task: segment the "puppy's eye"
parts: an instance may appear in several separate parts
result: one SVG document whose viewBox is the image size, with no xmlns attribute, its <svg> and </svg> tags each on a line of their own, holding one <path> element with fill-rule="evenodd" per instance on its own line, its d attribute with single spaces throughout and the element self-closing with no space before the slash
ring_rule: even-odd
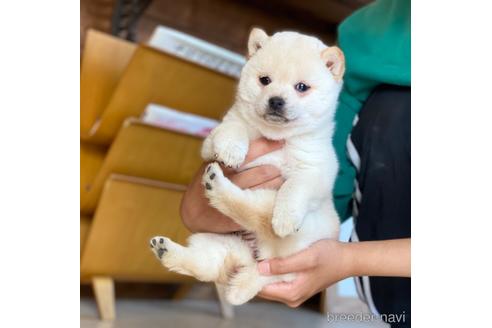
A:
<svg viewBox="0 0 492 328">
<path fill-rule="evenodd" d="M 267 76 L 262 76 L 264 77 L 260 77 L 259 80 L 261 84 L 266 86 L 267 85 L 271 83 L 271 79 Z"/>
<path fill-rule="evenodd" d="M 307 85 L 301 82 L 295 85 L 295 89 L 300 92 L 305 92 L 310 89 L 310 86 Z"/>
</svg>

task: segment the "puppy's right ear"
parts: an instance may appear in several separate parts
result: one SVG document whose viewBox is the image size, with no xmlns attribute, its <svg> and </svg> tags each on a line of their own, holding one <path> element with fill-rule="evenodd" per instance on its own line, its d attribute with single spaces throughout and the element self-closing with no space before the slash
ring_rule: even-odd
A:
<svg viewBox="0 0 492 328">
<path fill-rule="evenodd" d="M 262 47 L 269 38 L 265 31 L 259 28 L 253 28 L 250 33 L 248 43 L 248 57 L 249 57 L 253 56 L 256 52 L 258 50 Z"/>
</svg>

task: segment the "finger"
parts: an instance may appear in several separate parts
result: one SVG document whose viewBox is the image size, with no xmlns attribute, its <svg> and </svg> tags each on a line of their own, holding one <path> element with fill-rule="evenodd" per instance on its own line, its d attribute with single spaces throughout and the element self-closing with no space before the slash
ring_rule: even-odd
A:
<svg viewBox="0 0 492 328">
<path fill-rule="evenodd" d="M 279 149 L 283 147 L 285 141 L 276 141 L 268 140 L 264 138 L 260 138 L 252 141 L 249 146 L 249 150 L 244 163 L 248 163 L 261 156 Z"/>
<path fill-rule="evenodd" d="M 260 293 L 259 292 L 256 296 L 265 300 L 276 302 L 284 302 L 281 300 L 270 297 L 266 295 L 263 295 Z"/>
<path fill-rule="evenodd" d="M 288 304 L 292 304 L 298 301 L 298 295 L 297 291 L 299 286 L 297 279 L 291 282 L 283 282 L 275 283 L 264 286 L 262 290 L 258 294 L 258 296 L 263 298 Z"/>
<path fill-rule="evenodd" d="M 311 247 L 307 249 L 285 258 L 275 258 L 259 262 L 258 267 L 259 272 L 263 275 L 274 275 L 298 272 L 314 268 L 317 264 L 318 259 L 317 254 Z"/>
<path fill-rule="evenodd" d="M 231 181 L 235 184 L 241 188 L 249 188 L 271 180 L 279 176 L 280 172 L 276 167 L 269 165 L 265 165 L 252 168 L 248 170 L 230 176 Z"/>
<path fill-rule="evenodd" d="M 270 180 L 254 186 L 250 187 L 252 189 L 271 189 L 278 190 L 285 181 L 283 177 L 282 176 L 278 176 L 275 178 Z"/>
</svg>

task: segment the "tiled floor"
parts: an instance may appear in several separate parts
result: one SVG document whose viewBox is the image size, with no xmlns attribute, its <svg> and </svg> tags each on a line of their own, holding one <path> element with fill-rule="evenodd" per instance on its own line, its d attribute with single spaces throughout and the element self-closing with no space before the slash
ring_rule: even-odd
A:
<svg viewBox="0 0 492 328">
<path fill-rule="evenodd" d="M 300 327 L 304 328 L 331 327 L 349 328 L 362 327 L 382 328 L 387 326 L 376 321 L 371 323 L 354 321 L 350 322 L 335 322 L 329 323 L 326 317 L 314 311 L 303 309 L 291 309 L 285 306 L 272 303 L 254 302 L 235 308 L 235 319 L 222 319 L 217 302 L 210 300 L 186 300 L 180 301 L 158 300 L 117 300 L 117 319 L 114 323 L 98 321 L 96 305 L 92 299 L 82 299 L 81 304 L 81 328 L 127 328 L 144 327 L 149 328 L 156 327 L 176 327 L 225 328 L 232 327 L 236 328 L 287 327 Z"/>
</svg>

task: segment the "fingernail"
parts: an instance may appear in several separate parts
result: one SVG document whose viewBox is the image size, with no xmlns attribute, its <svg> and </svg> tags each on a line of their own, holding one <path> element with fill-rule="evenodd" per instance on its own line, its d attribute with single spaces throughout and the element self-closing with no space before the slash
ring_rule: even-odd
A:
<svg viewBox="0 0 492 328">
<path fill-rule="evenodd" d="M 258 271 L 259 271 L 261 275 L 270 275 L 270 265 L 268 261 L 261 261 L 263 262 L 259 262 L 257 266 L 258 266 Z"/>
</svg>

